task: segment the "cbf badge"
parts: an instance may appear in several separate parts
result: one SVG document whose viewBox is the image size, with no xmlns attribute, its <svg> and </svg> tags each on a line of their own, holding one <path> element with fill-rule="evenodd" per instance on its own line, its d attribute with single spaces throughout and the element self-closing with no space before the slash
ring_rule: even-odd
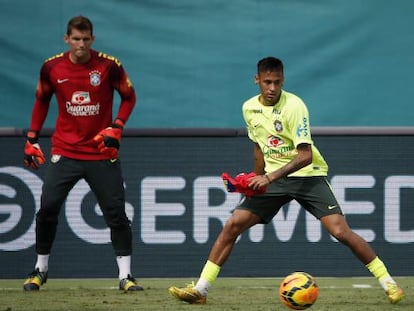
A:
<svg viewBox="0 0 414 311">
<path fill-rule="evenodd" d="M 276 120 L 274 124 L 275 130 L 278 132 L 282 132 L 283 130 L 282 122 L 278 120 Z"/>
<path fill-rule="evenodd" d="M 101 82 L 101 73 L 99 71 L 95 70 L 89 73 L 90 77 L 90 84 L 93 86 L 99 86 Z"/>
</svg>

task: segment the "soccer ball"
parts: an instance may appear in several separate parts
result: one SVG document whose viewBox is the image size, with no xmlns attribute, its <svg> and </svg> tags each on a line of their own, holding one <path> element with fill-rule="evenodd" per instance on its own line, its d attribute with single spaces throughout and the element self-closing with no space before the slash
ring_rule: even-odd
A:
<svg viewBox="0 0 414 311">
<path fill-rule="evenodd" d="M 308 308 L 314 304 L 318 296 L 319 290 L 315 278 L 311 275 L 305 272 L 294 272 L 284 278 L 280 285 L 279 290 L 279 296 L 282 302 L 288 307 L 295 310 L 303 310 Z"/>
</svg>

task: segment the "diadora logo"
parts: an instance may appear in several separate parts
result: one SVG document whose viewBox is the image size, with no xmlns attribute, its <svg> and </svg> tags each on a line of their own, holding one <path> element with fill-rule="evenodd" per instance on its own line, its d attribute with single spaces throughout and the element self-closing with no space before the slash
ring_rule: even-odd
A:
<svg viewBox="0 0 414 311">
<path fill-rule="evenodd" d="M 72 94 L 72 96 L 71 103 L 76 104 L 87 104 L 91 102 L 89 92 L 81 91 L 77 91 Z"/>
<path fill-rule="evenodd" d="M 267 146 L 268 145 L 270 147 L 277 147 L 284 144 L 284 142 L 281 138 L 271 135 L 268 138 Z"/>
</svg>

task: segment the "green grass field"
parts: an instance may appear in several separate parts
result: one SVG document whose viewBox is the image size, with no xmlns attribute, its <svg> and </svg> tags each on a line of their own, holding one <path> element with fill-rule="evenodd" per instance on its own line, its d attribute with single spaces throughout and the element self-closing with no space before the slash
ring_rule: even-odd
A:
<svg viewBox="0 0 414 311">
<path fill-rule="evenodd" d="M 142 292 L 126 293 L 117 290 L 117 279 L 49 279 L 39 292 L 23 292 L 22 287 L 22 280 L 0 280 L 0 311 L 35 310 L 69 310 L 73 311 L 88 310 L 117 310 L 122 311 L 135 310 L 155 311 L 166 310 L 174 311 L 199 309 L 204 311 L 211 310 L 218 311 L 253 310 L 290 310 L 279 301 L 278 294 L 278 288 L 281 278 L 219 278 L 210 290 L 207 305 L 190 305 L 176 300 L 170 297 L 167 290 L 169 286 L 184 286 L 193 280 L 187 279 L 139 279 L 140 283 L 146 290 Z M 404 289 L 407 297 L 397 305 L 391 305 L 376 280 L 372 278 L 318 278 L 319 292 L 319 297 L 315 304 L 308 310 L 317 311 L 327 310 L 332 311 L 366 311 L 399 310 L 414 311 L 414 277 L 400 277 L 396 279 Z"/>
</svg>

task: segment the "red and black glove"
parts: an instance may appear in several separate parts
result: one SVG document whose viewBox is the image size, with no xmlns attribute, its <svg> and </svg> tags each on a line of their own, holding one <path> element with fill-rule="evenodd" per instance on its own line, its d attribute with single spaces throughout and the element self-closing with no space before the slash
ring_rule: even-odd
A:
<svg viewBox="0 0 414 311">
<path fill-rule="evenodd" d="M 42 151 L 38 142 L 38 133 L 39 132 L 30 130 L 27 134 L 27 140 L 24 147 L 24 162 L 26 167 L 29 167 L 33 169 L 38 169 L 41 165 L 45 163 L 45 157 Z"/>
<path fill-rule="evenodd" d="M 228 192 L 236 192 L 241 193 L 247 196 L 251 196 L 255 195 L 262 194 L 266 191 L 266 187 L 262 187 L 259 189 L 255 190 L 249 187 L 249 180 L 257 175 L 253 172 L 247 173 L 241 173 L 236 176 L 237 177 L 232 178 L 229 174 L 224 172 L 223 174 L 222 172 L 222 178 L 225 186 Z"/>
<path fill-rule="evenodd" d="M 114 123 L 109 127 L 102 130 L 94 137 L 94 141 L 98 143 L 98 148 L 100 152 L 108 156 L 112 159 L 118 158 L 118 151 L 120 146 L 120 142 L 124 125 L 123 121 L 117 118 Z"/>
</svg>

